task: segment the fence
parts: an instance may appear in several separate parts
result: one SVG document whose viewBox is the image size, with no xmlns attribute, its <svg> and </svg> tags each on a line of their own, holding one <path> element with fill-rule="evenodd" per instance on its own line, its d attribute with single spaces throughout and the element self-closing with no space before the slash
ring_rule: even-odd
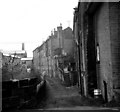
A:
<svg viewBox="0 0 120 112">
<path fill-rule="evenodd" d="M 78 76 L 77 71 L 70 71 L 67 73 L 66 73 L 61 69 L 58 67 L 58 71 L 61 72 L 59 74 L 59 78 L 63 81 L 64 81 L 66 86 L 73 86 L 77 84 L 78 82 Z"/>
<path fill-rule="evenodd" d="M 37 91 L 37 87 L 38 83 L 37 82 L 37 78 L 28 78 L 21 80 L 17 80 L 3 81 L 2 84 L 2 107 L 3 109 L 11 107 L 18 107 L 24 104 L 25 103 L 27 103 L 31 101 L 34 96 L 35 98 Z"/>
</svg>

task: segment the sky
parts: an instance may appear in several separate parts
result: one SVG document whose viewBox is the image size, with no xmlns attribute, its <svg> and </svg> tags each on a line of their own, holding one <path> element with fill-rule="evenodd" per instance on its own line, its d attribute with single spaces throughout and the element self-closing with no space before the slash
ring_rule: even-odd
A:
<svg viewBox="0 0 120 112">
<path fill-rule="evenodd" d="M 63 29 L 69 26 L 72 28 L 73 28 L 73 19 L 74 9 L 77 5 L 79 0 L 0 0 L 0 50 L 21 50 L 22 48 L 22 43 L 25 43 L 25 48 L 29 57 L 33 56 L 33 55 L 32 51 L 37 47 L 41 45 L 51 34 L 51 31 L 55 29 L 62 23 L 62 25 Z"/>
</svg>

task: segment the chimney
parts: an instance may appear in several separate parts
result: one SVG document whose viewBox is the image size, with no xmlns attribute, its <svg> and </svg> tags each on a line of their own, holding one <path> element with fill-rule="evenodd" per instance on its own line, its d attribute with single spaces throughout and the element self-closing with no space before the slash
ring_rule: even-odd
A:
<svg viewBox="0 0 120 112">
<path fill-rule="evenodd" d="M 62 24 L 60 22 L 60 26 L 57 27 L 58 32 L 61 31 L 62 31 Z"/>
<path fill-rule="evenodd" d="M 60 22 L 60 26 L 57 27 L 57 37 L 59 40 L 59 48 L 63 48 L 63 41 L 62 28 L 62 24 Z"/>
<path fill-rule="evenodd" d="M 51 36 L 53 36 L 53 31 L 51 31 Z"/>
<path fill-rule="evenodd" d="M 22 50 L 25 50 L 24 45 L 24 43 L 22 43 Z"/>
<path fill-rule="evenodd" d="M 57 32 L 54 27 L 54 36 L 57 36 Z"/>
</svg>

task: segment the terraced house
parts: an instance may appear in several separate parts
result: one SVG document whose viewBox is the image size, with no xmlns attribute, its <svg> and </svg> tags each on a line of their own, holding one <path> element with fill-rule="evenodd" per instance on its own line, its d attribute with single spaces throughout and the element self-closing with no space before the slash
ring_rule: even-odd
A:
<svg viewBox="0 0 120 112">
<path fill-rule="evenodd" d="M 60 75 L 57 77 L 60 77 L 61 79 L 60 73 L 57 73 L 61 71 L 59 70 L 63 70 L 64 66 L 67 62 L 67 65 L 73 58 L 74 42 L 73 38 L 72 29 L 69 27 L 67 27 L 67 28 L 63 30 L 61 25 L 57 27 L 57 30 L 52 31 L 51 34 L 45 42 L 40 46 L 36 48 L 33 52 L 33 60 L 34 66 L 35 68 L 39 68 L 41 73 L 43 73 L 43 72 L 50 75 L 52 77 L 56 76 L 56 75 Z M 44 68 L 44 70 L 42 69 Z M 43 66 L 44 64 L 44 67 Z"/>
</svg>

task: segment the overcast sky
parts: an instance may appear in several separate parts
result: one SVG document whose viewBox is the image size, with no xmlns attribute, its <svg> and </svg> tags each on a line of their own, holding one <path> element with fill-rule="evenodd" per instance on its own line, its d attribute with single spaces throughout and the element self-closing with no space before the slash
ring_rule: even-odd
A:
<svg viewBox="0 0 120 112">
<path fill-rule="evenodd" d="M 78 2 L 78 0 L 0 0 L 0 49 L 7 50 L 21 50 L 21 43 L 24 42 L 25 44 L 25 49 L 27 50 L 28 54 L 28 56 L 32 56 L 32 52 L 37 46 L 41 45 L 44 40 L 46 40 L 51 33 L 51 31 L 62 23 L 63 29 L 69 26 L 72 28 L 73 26 L 73 12 L 74 12 L 73 8 L 75 8 L 77 6 Z"/>
</svg>

